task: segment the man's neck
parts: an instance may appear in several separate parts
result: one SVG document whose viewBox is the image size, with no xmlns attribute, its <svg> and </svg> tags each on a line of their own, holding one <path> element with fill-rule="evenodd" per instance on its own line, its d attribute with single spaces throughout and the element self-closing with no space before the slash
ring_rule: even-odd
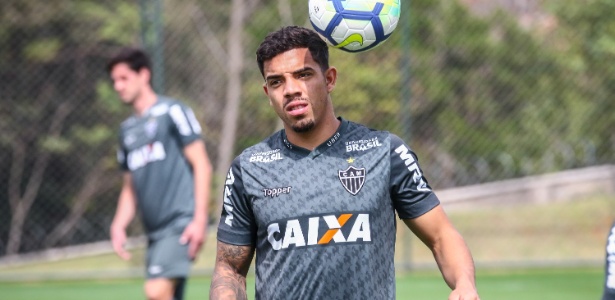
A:
<svg viewBox="0 0 615 300">
<path fill-rule="evenodd" d="M 145 91 L 136 99 L 135 100 L 133 104 L 133 109 L 135 113 L 136 114 L 140 116 L 144 114 L 149 108 L 155 104 L 157 100 L 157 95 L 153 92 L 154 91 L 150 89 Z"/>
</svg>

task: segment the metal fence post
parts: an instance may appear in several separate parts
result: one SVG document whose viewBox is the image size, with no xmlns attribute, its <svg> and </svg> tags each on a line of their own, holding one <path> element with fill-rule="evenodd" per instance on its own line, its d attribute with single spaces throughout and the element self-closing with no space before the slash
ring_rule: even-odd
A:
<svg viewBox="0 0 615 300">
<path fill-rule="evenodd" d="M 141 42 L 146 52 L 151 56 L 152 64 L 152 85 L 154 90 L 158 93 L 165 93 L 164 80 L 164 46 L 162 9 L 162 0 L 140 0 L 139 3 L 140 7 L 141 25 Z"/>
<path fill-rule="evenodd" d="M 407 0 L 401 8 L 400 24 L 401 26 L 401 41 L 403 54 L 401 60 L 401 77 L 402 81 L 401 88 L 401 97 L 400 101 L 401 105 L 401 115 L 402 133 L 406 141 L 410 144 L 411 134 L 411 112 L 410 108 L 411 94 L 411 74 L 410 57 L 411 53 L 410 48 L 410 0 Z M 402 264 L 406 270 L 412 269 L 411 234 L 408 230 L 404 230 L 403 247 L 403 260 Z"/>
</svg>

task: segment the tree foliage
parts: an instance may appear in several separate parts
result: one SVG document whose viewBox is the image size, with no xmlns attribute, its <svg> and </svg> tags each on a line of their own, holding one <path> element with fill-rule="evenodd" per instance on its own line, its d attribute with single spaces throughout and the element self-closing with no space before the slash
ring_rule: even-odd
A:
<svg viewBox="0 0 615 300">
<path fill-rule="evenodd" d="M 387 42 L 365 53 L 351 54 L 331 48 L 331 65 L 338 68 L 339 80 L 332 96 L 337 115 L 400 135 L 418 154 L 432 186 L 441 188 L 613 162 L 615 115 L 611 96 L 615 91 L 615 69 L 609 63 L 615 55 L 615 22 L 610 15 L 615 5 L 608 0 L 548 1 L 544 13 L 557 21 L 551 31 L 522 29 L 515 15 L 502 11 L 480 18 L 455 1 L 414 0 L 402 2 L 403 21 Z M 104 69 L 107 60 L 120 46 L 141 44 L 139 5 L 127 1 L 7 0 L 0 2 L 0 97 L 0 168 L 0 189 L 7 201 L 0 201 L 0 219 L 11 222 L 0 222 L 0 255 L 106 239 L 119 187 L 119 173 L 114 160 L 118 125 L 130 112 L 115 96 Z M 223 181 L 229 159 L 281 127 L 262 90 L 263 79 L 255 63 L 255 49 L 267 33 L 289 23 L 310 27 L 305 0 L 238 0 L 215 3 L 200 0 L 164 1 L 164 72 L 167 94 L 190 103 L 203 124 L 208 151 L 217 171 L 216 185 Z M 213 203 L 220 199 L 218 188 L 214 188 Z"/>
</svg>

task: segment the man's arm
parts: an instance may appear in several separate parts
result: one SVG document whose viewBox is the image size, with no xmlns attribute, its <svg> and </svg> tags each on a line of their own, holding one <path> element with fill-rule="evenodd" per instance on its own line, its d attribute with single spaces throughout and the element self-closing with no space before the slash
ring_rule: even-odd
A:
<svg viewBox="0 0 615 300">
<path fill-rule="evenodd" d="M 478 300 L 479 298 L 475 283 L 475 272 L 473 260 L 469 250 L 463 238 L 453 226 L 442 208 L 438 205 L 430 211 L 421 216 L 414 219 L 404 219 L 405 224 L 429 247 L 433 254 L 441 272 L 446 282 L 452 290 L 448 300 Z"/>
<path fill-rule="evenodd" d="M 110 228 L 111 241 L 114 250 L 122 259 L 126 260 L 130 259 L 130 253 L 124 249 L 126 241 L 126 229 L 136 214 L 136 198 L 132 182 L 132 177 L 129 172 L 125 172 L 123 176 L 123 182 L 121 191 L 119 197 L 115 215 Z"/>
<path fill-rule="evenodd" d="M 254 248 L 251 246 L 237 246 L 228 244 L 218 241 L 217 246 L 217 251 L 215 267 L 210 289 L 210 299 L 214 300 L 221 299 L 247 299 L 246 284 L 246 276 L 250 266 L 254 253 Z"/>
<path fill-rule="evenodd" d="M 181 243 L 189 243 L 189 255 L 194 259 L 200 250 L 206 238 L 207 233 L 206 230 L 208 219 L 209 198 L 212 172 L 212 167 L 206 151 L 204 142 L 201 140 L 197 140 L 185 146 L 183 151 L 186 158 L 191 165 L 193 170 L 194 184 L 195 207 L 193 220 L 186 228 L 183 233 L 181 239 Z"/>
</svg>

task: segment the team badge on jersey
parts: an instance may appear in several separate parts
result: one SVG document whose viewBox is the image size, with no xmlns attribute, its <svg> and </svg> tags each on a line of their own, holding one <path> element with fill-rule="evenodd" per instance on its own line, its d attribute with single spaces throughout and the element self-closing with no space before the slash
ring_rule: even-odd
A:
<svg viewBox="0 0 615 300">
<path fill-rule="evenodd" d="M 127 146 L 129 146 L 136 141 L 136 137 L 133 135 L 127 135 L 124 139 L 124 144 Z"/>
<path fill-rule="evenodd" d="M 145 128 L 144 128 L 147 135 L 150 139 L 154 137 L 156 135 L 157 131 L 158 123 L 156 119 L 154 118 L 150 118 L 145 124 Z"/>
<path fill-rule="evenodd" d="M 357 168 L 350 166 L 345 170 L 338 170 L 338 175 L 341 183 L 346 190 L 353 195 L 356 195 L 360 191 L 364 184 L 366 175 L 366 168 Z"/>
</svg>

